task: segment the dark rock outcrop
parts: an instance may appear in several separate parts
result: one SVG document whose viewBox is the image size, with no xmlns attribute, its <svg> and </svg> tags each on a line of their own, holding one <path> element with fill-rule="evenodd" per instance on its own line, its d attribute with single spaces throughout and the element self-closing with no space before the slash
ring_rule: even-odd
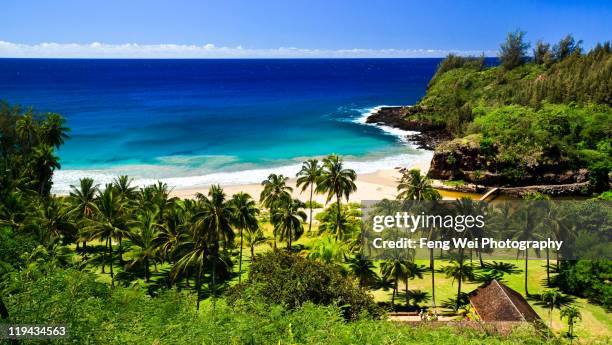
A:
<svg viewBox="0 0 612 345">
<path fill-rule="evenodd" d="M 419 132 L 407 136 L 408 140 L 415 143 L 419 149 L 434 150 L 437 145 L 447 140 L 451 139 L 451 135 L 446 130 L 444 125 L 434 124 L 430 122 L 416 119 L 415 116 L 418 112 L 427 111 L 420 107 L 381 107 L 378 111 L 368 117 L 365 123 L 383 125 L 408 131 Z"/>
<path fill-rule="evenodd" d="M 518 186 L 541 185 L 561 185 L 580 184 L 580 188 L 584 187 L 584 183 L 588 183 L 589 177 L 587 169 L 571 169 L 563 162 L 540 163 L 532 162 L 519 166 L 510 166 L 501 164 L 495 161 L 495 155 L 485 155 L 480 148 L 480 135 L 473 135 L 466 137 L 446 142 L 438 146 L 433 156 L 428 174 L 431 178 L 445 180 L 462 180 L 466 182 L 489 186 Z"/>
</svg>

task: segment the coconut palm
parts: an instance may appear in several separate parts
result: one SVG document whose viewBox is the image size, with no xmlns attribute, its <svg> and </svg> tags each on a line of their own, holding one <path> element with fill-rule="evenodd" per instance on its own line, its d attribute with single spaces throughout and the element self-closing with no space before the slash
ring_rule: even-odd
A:
<svg viewBox="0 0 612 345">
<path fill-rule="evenodd" d="M 411 294 L 409 288 L 409 280 L 416 278 L 422 279 L 426 271 L 426 267 L 422 265 L 419 265 L 411 261 L 406 261 L 406 269 L 404 273 L 405 285 L 405 300 L 407 307 L 409 304 L 409 300 L 412 295 Z"/>
<path fill-rule="evenodd" d="M 371 260 L 364 259 L 360 256 L 354 256 L 349 262 L 349 267 L 353 275 L 358 279 L 358 283 L 360 287 L 365 287 L 376 282 L 378 278 L 378 276 L 374 270 L 375 266 Z"/>
<path fill-rule="evenodd" d="M 392 279 L 394 283 L 393 290 L 391 305 L 392 309 L 394 306 L 395 298 L 398 293 L 398 284 L 400 277 L 404 276 L 407 269 L 406 261 L 398 258 L 388 260 L 384 261 L 381 265 L 381 274 L 388 279 Z"/>
<path fill-rule="evenodd" d="M 113 255 L 112 242 L 113 238 L 117 238 L 119 235 L 124 236 L 129 236 L 129 231 L 125 223 L 124 205 L 116 194 L 112 185 L 107 185 L 103 192 L 99 192 L 96 200 L 98 212 L 97 217 L 94 218 L 91 225 L 85 229 L 89 239 L 99 239 L 105 241 L 105 247 L 108 251 L 108 260 L 110 269 L 111 281 L 111 286 L 114 286 Z"/>
<path fill-rule="evenodd" d="M 94 180 L 90 178 L 83 178 L 79 180 L 79 186 L 77 187 L 73 185 L 70 186 L 71 190 L 69 196 L 69 200 L 72 206 L 70 213 L 75 215 L 77 219 L 83 229 L 84 222 L 90 221 L 98 210 L 97 206 L 95 202 L 96 194 L 98 191 L 98 185 L 94 184 Z M 83 241 L 83 250 L 86 250 L 86 241 Z M 77 243 L 77 250 L 78 248 L 78 241 Z"/>
<path fill-rule="evenodd" d="M 291 202 L 291 194 L 293 189 L 285 184 L 288 179 L 289 178 L 282 175 L 278 175 L 271 173 L 268 178 L 260 183 L 264 187 L 260 195 L 260 203 L 269 210 L 271 216 L 275 213 L 275 209 L 281 205 L 281 204 Z M 276 248 L 277 233 L 276 232 L 276 226 L 275 225 L 274 238 L 274 248 Z M 272 218 L 270 222 L 273 222 Z"/>
<path fill-rule="evenodd" d="M 544 291 L 541 295 L 541 300 L 544 305 L 548 308 L 549 320 L 549 328 L 552 329 L 552 313 L 554 308 L 560 308 L 562 301 L 563 295 L 556 289 L 549 289 Z"/>
<path fill-rule="evenodd" d="M 267 240 L 263 232 L 260 228 L 253 230 L 248 230 L 244 232 L 244 239 L 247 245 L 250 249 L 250 254 L 251 264 L 255 258 L 254 248 L 258 245 L 265 243 Z"/>
<path fill-rule="evenodd" d="M 289 178 L 282 175 L 278 175 L 271 173 L 268 178 L 260 183 L 264 187 L 260 195 L 260 201 L 264 206 L 270 210 L 274 208 L 279 204 L 286 201 L 291 200 L 291 194 L 293 189 L 285 184 Z"/>
<path fill-rule="evenodd" d="M 577 321 L 582 319 L 582 315 L 578 308 L 571 306 L 567 306 L 561 310 L 561 319 L 567 318 L 568 326 L 568 330 L 567 335 L 570 340 L 570 345 L 573 341 L 574 336 L 575 338 L 574 331 L 574 326 Z"/>
<path fill-rule="evenodd" d="M 397 188 L 398 192 L 397 199 L 403 201 L 409 201 L 414 200 L 418 201 L 431 200 L 439 200 L 441 197 L 437 190 L 434 189 L 431 185 L 431 180 L 425 176 L 420 174 L 420 170 L 416 169 L 406 170 L 404 169 Z M 429 260 L 431 277 L 432 299 L 432 307 L 436 308 L 435 289 L 435 265 L 434 248 L 429 248 Z M 437 232 L 434 228 L 423 228 L 422 230 L 429 241 L 436 239 Z"/>
<path fill-rule="evenodd" d="M 24 144 L 26 152 L 29 152 L 35 143 L 36 137 L 37 126 L 36 122 L 33 117 L 32 113 L 27 113 L 19 118 L 16 122 L 15 127 L 15 131 L 18 137 Z"/>
<path fill-rule="evenodd" d="M 440 272 L 444 273 L 447 278 L 452 278 L 452 284 L 456 281 L 458 282 L 457 295 L 456 302 L 455 306 L 458 311 L 461 305 L 461 294 L 462 282 L 474 279 L 474 271 L 472 265 L 466 265 L 462 262 L 463 259 L 458 260 L 460 261 L 452 260 L 450 264 L 441 268 Z"/>
<path fill-rule="evenodd" d="M 128 200 L 133 200 L 137 192 L 137 187 L 133 185 L 133 179 L 126 175 L 121 175 L 114 179 L 113 182 L 114 187 L 117 191 L 120 196 Z"/>
<path fill-rule="evenodd" d="M 419 169 L 402 170 L 402 176 L 397 187 L 398 192 L 397 199 L 400 200 L 436 200 L 440 199 L 440 195 L 438 191 L 431 186 L 431 180 L 426 176 L 421 174 Z"/>
<path fill-rule="evenodd" d="M 64 144 L 64 141 L 70 137 L 66 134 L 71 130 L 67 127 L 65 127 L 65 120 L 58 114 L 51 113 L 47 115 L 46 119 L 42 123 L 40 129 L 40 133 L 41 141 L 47 145 L 57 148 Z"/>
<path fill-rule="evenodd" d="M 157 236 L 154 240 L 154 244 L 161 257 L 171 263 L 174 263 L 177 251 L 184 245 L 182 244 L 189 242 L 191 221 L 191 215 L 183 203 L 177 202 L 168 211 L 165 222 L 162 222 L 161 227 Z"/>
<path fill-rule="evenodd" d="M 258 228 L 258 224 L 257 215 L 259 214 L 259 210 L 256 206 L 256 204 L 249 194 L 242 192 L 236 194 L 232 197 L 231 201 L 235 210 L 234 221 L 235 226 L 239 229 L 240 242 L 239 265 L 239 283 L 241 282 L 242 270 L 243 246 L 244 235 L 243 233 L 245 230 L 254 231 Z"/>
<path fill-rule="evenodd" d="M 150 279 L 150 263 L 154 262 L 158 256 L 157 255 L 156 238 L 162 227 L 162 225 L 158 223 L 158 211 L 144 210 L 142 213 L 138 214 L 135 221 L 131 222 L 132 230 L 128 237 L 137 248 L 134 255 L 134 259 L 130 266 L 134 266 L 141 263 L 144 267 L 144 280 L 148 283 Z"/>
<path fill-rule="evenodd" d="M 302 192 L 309 188 L 310 188 L 309 209 L 309 227 L 308 232 L 310 233 L 312 230 L 313 196 L 314 190 L 318 179 L 321 173 L 321 168 L 317 159 L 311 159 L 304 162 L 302 166 L 300 171 L 296 174 L 297 178 L 296 184 L 298 187 L 302 186 Z"/>
<path fill-rule="evenodd" d="M 307 218 L 306 214 L 302 209 L 305 205 L 300 201 L 296 199 L 286 202 L 275 208 L 271 217 L 275 233 L 279 235 L 281 241 L 286 240 L 287 242 L 287 249 L 291 251 L 292 245 L 292 241 L 300 238 L 303 233 L 303 222 L 305 222 Z"/>
<path fill-rule="evenodd" d="M 219 259 L 220 241 L 225 248 L 234 241 L 234 233 L 231 226 L 236 211 L 232 203 L 227 200 L 222 188 L 216 184 L 210 187 L 207 197 L 199 192 L 197 196 L 200 206 L 200 210 L 194 217 L 195 224 L 194 224 L 196 236 L 198 240 L 202 239 L 206 242 L 211 259 L 212 269 L 212 282 L 211 282 L 213 298 L 216 296 L 216 269 Z M 201 272 L 198 278 L 201 281 Z"/>
<path fill-rule="evenodd" d="M 320 176 L 317 183 L 316 191 L 320 193 L 327 193 L 327 198 L 326 203 L 330 201 L 334 196 L 336 200 L 338 212 L 337 217 L 337 226 L 339 230 L 341 227 L 341 199 L 344 196 L 348 202 L 351 192 L 352 194 L 357 188 L 355 182 L 357 176 L 354 170 L 344 168 L 342 160 L 338 155 L 333 154 L 326 157 L 323 161 L 323 165 Z M 341 231 L 337 231 L 336 240 L 340 239 Z"/>
<path fill-rule="evenodd" d="M 52 147 L 47 145 L 40 145 L 35 148 L 32 157 L 31 171 L 34 179 L 38 184 L 37 189 L 40 196 L 48 196 L 50 192 L 52 182 L 51 179 L 54 171 L 60 168 L 59 158 L 56 156 Z"/>
</svg>

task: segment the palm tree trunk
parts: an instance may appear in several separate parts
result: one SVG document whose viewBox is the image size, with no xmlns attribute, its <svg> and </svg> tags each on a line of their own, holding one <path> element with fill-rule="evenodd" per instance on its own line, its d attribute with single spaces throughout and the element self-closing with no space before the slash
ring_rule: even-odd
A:
<svg viewBox="0 0 612 345">
<path fill-rule="evenodd" d="M 255 262 L 254 261 L 254 246 L 252 245 L 250 246 L 251 258 L 251 263 Z"/>
<path fill-rule="evenodd" d="M 290 251 L 292 250 L 292 234 L 290 229 L 288 232 L 288 239 L 287 246 L 287 250 Z"/>
<path fill-rule="evenodd" d="M 108 245 L 108 237 L 105 241 L 104 250 L 102 252 L 102 273 L 105 273 L 106 254 L 106 250 Z"/>
<path fill-rule="evenodd" d="M 113 266 L 112 247 L 112 241 L 110 237 L 109 238 L 108 242 L 109 258 L 110 271 L 111 281 L 111 287 L 114 287 L 114 277 Z"/>
<path fill-rule="evenodd" d="M 525 295 L 528 296 L 529 296 L 528 287 L 528 251 L 529 250 L 525 249 L 525 274 L 524 283 Z"/>
<path fill-rule="evenodd" d="M 406 306 L 409 306 L 409 285 L 408 287 L 409 280 L 409 276 L 410 275 L 406 274 L 405 281 L 405 298 Z"/>
<path fill-rule="evenodd" d="M 149 269 L 149 262 L 148 258 L 145 258 L 144 262 L 145 268 L 145 282 L 148 283 L 149 281 L 150 270 Z"/>
<path fill-rule="evenodd" d="M 201 264 L 199 265 L 197 278 L 196 285 L 196 310 L 199 310 L 200 304 L 200 297 L 202 281 L 202 268 L 204 265 L 204 257 L 203 255 Z M 189 277 L 187 277 L 188 281 Z"/>
<path fill-rule="evenodd" d="M 312 229 L 312 220 L 313 206 L 312 202 L 313 196 L 313 185 L 311 182 L 310 189 L 310 206 L 309 225 L 309 234 L 311 233 Z"/>
<path fill-rule="evenodd" d="M 480 265 L 481 268 L 484 268 L 484 263 L 482 257 L 482 250 L 480 249 L 478 249 L 478 253 Z"/>
<path fill-rule="evenodd" d="M 217 262 L 218 250 L 215 250 L 215 255 L 213 256 L 212 271 L 212 294 L 213 306 L 214 308 L 216 297 L 216 266 Z"/>
<path fill-rule="evenodd" d="M 456 309 L 459 310 L 460 304 L 461 295 L 461 291 L 463 275 L 464 254 L 464 250 L 460 248 L 460 255 L 459 270 L 459 274 L 458 287 L 456 305 Z"/>
<path fill-rule="evenodd" d="M 336 195 L 337 199 L 337 205 L 338 209 L 337 216 L 337 223 L 336 240 L 339 240 L 340 235 L 342 230 L 341 230 L 340 226 L 341 216 L 341 205 L 340 194 L 338 194 Z"/>
<path fill-rule="evenodd" d="M 434 248 L 430 249 L 430 264 L 431 276 L 432 296 L 432 308 L 436 308 L 435 291 L 435 274 L 434 255 L 433 249 Z"/>
<path fill-rule="evenodd" d="M 547 285 L 550 286 L 550 255 L 548 247 L 546 250 L 546 267 L 547 281 Z"/>
<path fill-rule="evenodd" d="M 243 230 L 241 227 L 240 232 L 240 245 L 239 264 L 239 284 L 241 283 L 242 269 L 243 248 Z"/>
<path fill-rule="evenodd" d="M 119 262 L 122 267 L 124 263 L 123 258 L 122 238 L 122 236 L 120 235 L 118 240 L 119 242 Z"/>
</svg>

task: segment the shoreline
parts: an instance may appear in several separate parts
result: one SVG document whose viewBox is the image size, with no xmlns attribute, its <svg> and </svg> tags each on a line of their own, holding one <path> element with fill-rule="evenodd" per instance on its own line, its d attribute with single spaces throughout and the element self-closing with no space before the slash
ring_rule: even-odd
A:
<svg viewBox="0 0 612 345">
<path fill-rule="evenodd" d="M 365 200 L 378 200 L 386 198 L 394 198 L 397 194 L 397 186 L 398 180 L 401 176 L 399 169 L 383 169 L 370 173 L 366 173 L 358 174 L 355 182 L 357 187 L 356 192 L 350 195 L 349 202 L 359 202 Z M 260 184 L 253 183 L 249 184 L 240 184 L 221 186 L 228 197 L 240 192 L 244 192 L 249 194 L 257 201 L 259 201 L 259 196 L 264 187 Z M 194 198 L 197 193 L 206 194 L 210 186 L 206 186 L 190 187 L 173 189 L 170 196 L 184 198 Z M 310 195 L 309 188 L 302 193 L 301 188 L 296 188 L 296 178 L 292 177 L 288 181 L 287 185 L 293 188 L 292 196 L 304 202 L 309 201 Z M 429 167 L 429 163 L 417 162 L 402 168 L 415 168 L 419 169 L 423 172 L 427 171 Z M 326 199 L 326 195 L 320 194 L 313 194 L 313 200 L 325 205 Z"/>
</svg>

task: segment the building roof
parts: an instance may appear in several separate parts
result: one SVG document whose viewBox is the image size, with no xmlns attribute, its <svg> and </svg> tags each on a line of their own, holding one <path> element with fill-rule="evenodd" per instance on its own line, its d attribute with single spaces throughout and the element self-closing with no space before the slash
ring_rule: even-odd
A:
<svg viewBox="0 0 612 345">
<path fill-rule="evenodd" d="M 522 295 L 496 280 L 492 280 L 491 282 L 469 293 L 468 297 L 472 306 L 481 320 L 486 322 L 493 321 L 515 321 L 532 322 L 540 318 Z"/>
</svg>

